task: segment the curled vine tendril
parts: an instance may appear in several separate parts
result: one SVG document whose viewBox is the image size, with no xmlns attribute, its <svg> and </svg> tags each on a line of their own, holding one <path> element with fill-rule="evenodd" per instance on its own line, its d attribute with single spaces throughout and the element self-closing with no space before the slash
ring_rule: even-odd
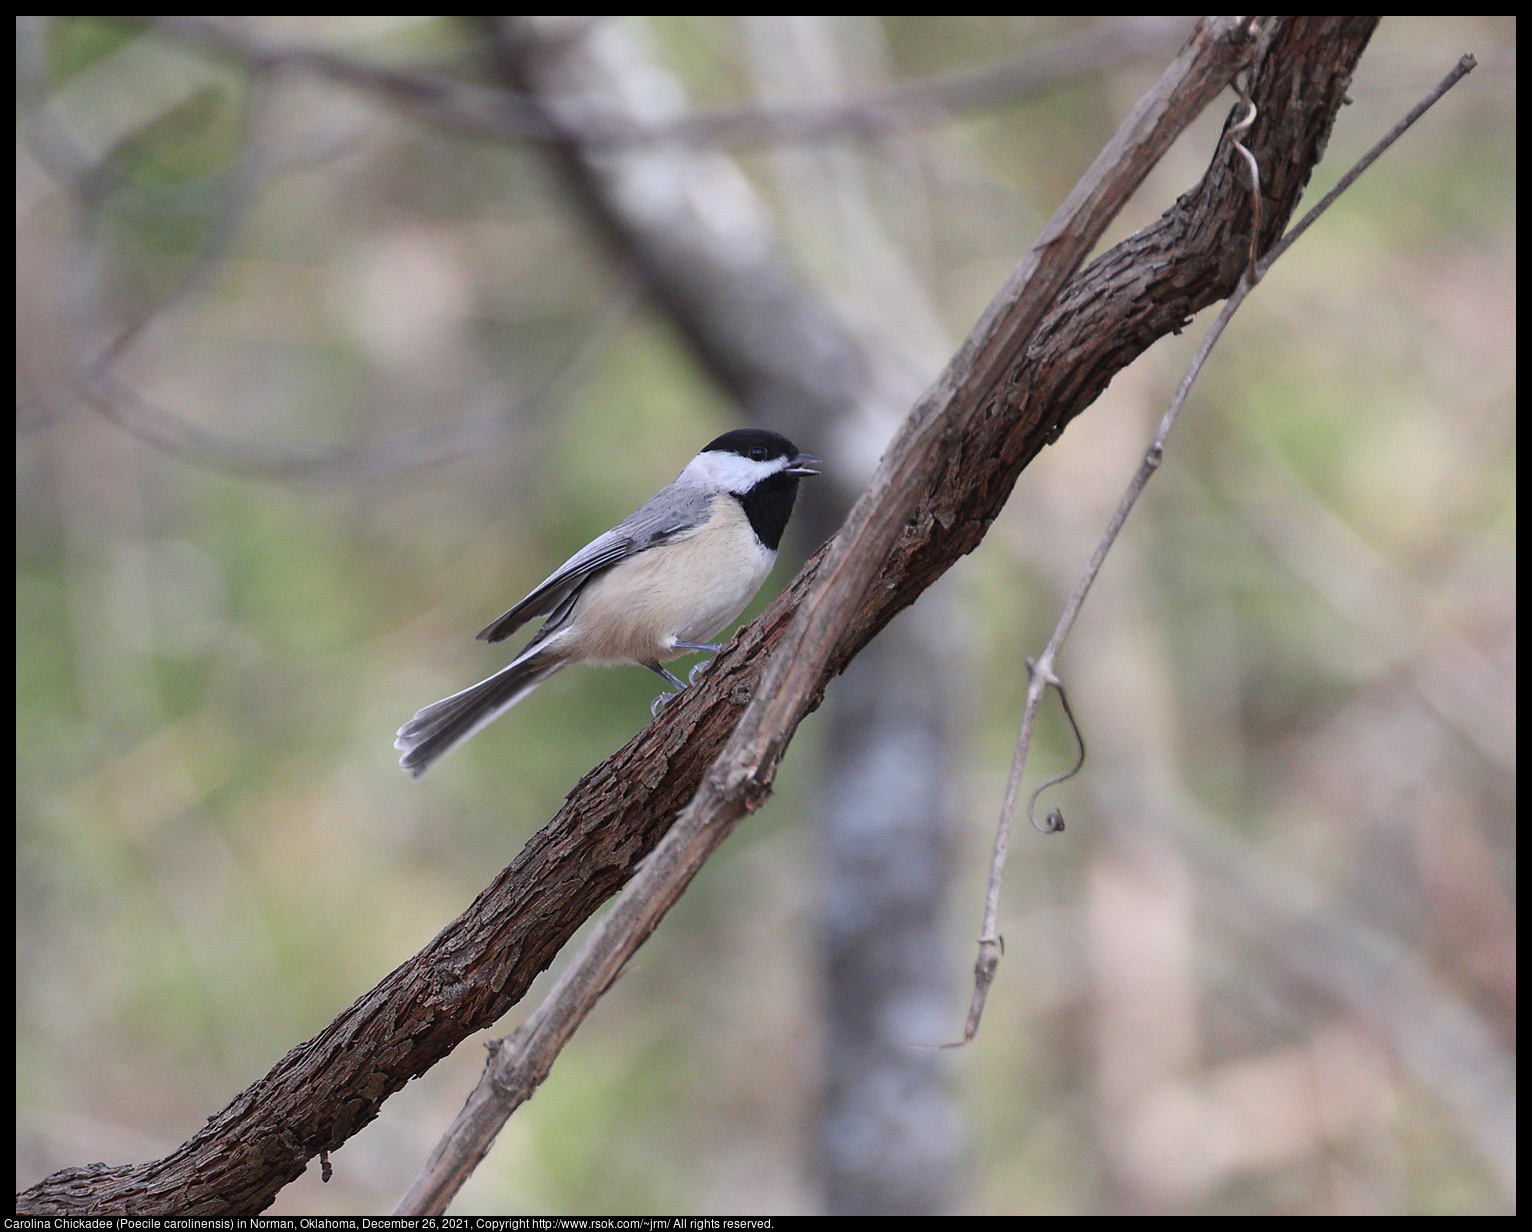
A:
<svg viewBox="0 0 1532 1232">
<path fill-rule="evenodd" d="M 1049 788 L 1067 781 L 1077 775 L 1083 767 L 1086 757 L 1086 745 L 1079 725 L 1069 704 L 1063 685 L 1055 678 L 1047 683 L 1057 691 L 1064 711 L 1078 743 L 1079 755 L 1075 766 L 1064 774 L 1048 780 L 1038 787 L 1031 796 L 1028 807 L 1028 818 L 1036 829 L 1045 834 L 1063 832 L 1065 824 L 1061 809 L 1056 807 L 1050 810 L 1041 822 L 1035 816 L 1035 807 L 1040 794 Z"/>
</svg>

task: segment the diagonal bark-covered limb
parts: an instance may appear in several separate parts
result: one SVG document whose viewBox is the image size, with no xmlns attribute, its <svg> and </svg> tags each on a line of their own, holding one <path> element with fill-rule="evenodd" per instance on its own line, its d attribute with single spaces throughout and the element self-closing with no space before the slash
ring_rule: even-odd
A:
<svg viewBox="0 0 1532 1232">
<path fill-rule="evenodd" d="M 742 632 L 693 694 L 576 784 L 565 806 L 458 919 L 312 1039 L 294 1049 L 174 1153 L 146 1164 L 62 1169 L 18 1196 L 18 1209 L 31 1213 L 245 1214 L 259 1211 L 322 1150 L 334 1150 L 376 1116 L 385 1099 L 515 1003 L 583 921 L 622 885 L 693 795 L 759 683 L 763 663 L 827 561 L 823 550 L 761 619 Z M 1153 225 L 1077 272 L 1032 328 L 1015 328 L 1014 300 L 1022 285 L 1013 278 L 893 447 L 870 506 L 848 528 L 871 527 L 877 508 L 900 510 L 852 617 L 825 652 L 812 689 L 816 701 L 827 681 L 894 615 L 983 538 L 1024 465 L 1103 389 L 1113 374 L 1196 311 L 1231 292 L 1248 252 L 1248 201 L 1232 155 L 1221 149 L 1203 180 Z M 1259 160 L 1266 194 L 1263 247 L 1284 227 L 1322 150 L 1356 63 L 1376 23 L 1373 18 L 1273 18 L 1251 89 L 1261 116 L 1246 142 Z M 1205 90 L 1198 111 L 1233 73 L 1241 47 L 1228 28 L 1203 24 L 1190 47 Z M 1048 248 L 1077 238 L 1045 235 Z"/>
</svg>

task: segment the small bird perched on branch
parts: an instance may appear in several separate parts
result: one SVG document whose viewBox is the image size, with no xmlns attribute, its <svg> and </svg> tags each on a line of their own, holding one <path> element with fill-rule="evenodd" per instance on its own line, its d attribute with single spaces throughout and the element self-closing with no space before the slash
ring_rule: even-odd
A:
<svg viewBox="0 0 1532 1232">
<path fill-rule="evenodd" d="M 621 523 L 585 545 L 513 607 L 479 633 L 478 640 L 498 643 L 534 617 L 546 617 L 542 627 L 510 664 L 482 682 L 424 708 L 399 730 L 394 746 L 402 751 L 401 766 L 417 778 L 438 758 L 501 715 L 557 671 L 575 662 L 604 665 L 631 662 L 650 668 L 679 691 L 687 686 L 661 664 L 693 650 L 716 653 L 722 645 L 708 641 L 734 620 L 755 595 L 772 569 L 780 540 L 793 509 L 800 478 L 821 473 L 812 466 L 820 461 L 775 432 L 742 428 L 716 437 L 688 463 L 679 476 Z M 675 694 L 657 697 L 653 711 Z"/>
</svg>

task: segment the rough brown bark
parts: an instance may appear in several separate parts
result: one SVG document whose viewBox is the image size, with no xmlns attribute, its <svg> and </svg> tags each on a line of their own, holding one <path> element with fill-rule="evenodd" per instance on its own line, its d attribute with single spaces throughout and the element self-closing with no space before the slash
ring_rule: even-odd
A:
<svg viewBox="0 0 1532 1232">
<path fill-rule="evenodd" d="M 294 1049 L 171 1155 L 145 1164 L 64 1169 L 17 1196 L 23 1212 L 242 1215 L 258 1212 L 322 1150 L 334 1150 L 375 1116 L 386 1098 L 512 1006 L 585 919 L 621 886 L 686 803 L 731 732 L 765 660 L 814 575 L 822 552 L 674 710 L 581 780 L 558 813 L 460 917 L 314 1038 Z M 917 512 L 904 528 L 821 679 L 820 689 L 898 612 L 979 541 L 1002 507 L 1021 469 L 1139 353 L 1232 289 L 1248 255 L 1249 201 L 1235 157 L 1222 146 L 1205 178 L 1152 226 L 1106 253 L 1075 275 L 1015 356 L 1001 357 L 1003 376 L 985 389 L 930 472 L 900 477 L 921 489 Z M 1270 40 L 1252 86 L 1260 117 L 1245 141 L 1259 161 L 1264 189 L 1262 248 L 1280 234 L 1320 156 L 1357 60 L 1377 22 L 1372 17 L 1269 18 Z M 971 333 L 965 354 L 984 355 L 1002 321 L 993 312 Z"/>
</svg>

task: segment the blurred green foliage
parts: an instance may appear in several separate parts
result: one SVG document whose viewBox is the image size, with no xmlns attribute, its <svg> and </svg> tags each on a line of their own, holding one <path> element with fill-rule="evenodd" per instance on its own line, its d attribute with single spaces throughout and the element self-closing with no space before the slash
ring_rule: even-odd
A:
<svg viewBox="0 0 1532 1232">
<path fill-rule="evenodd" d="M 24 143 L 18 150 L 17 917 L 18 1184 L 65 1165 L 162 1154 L 453 918 L 555 810 L 576 779 L 646 724 L 655 683 L 639 669 L 566 673 L 413 785 L 395 765 L 393 730 L 418 707 L 482 677 L 505 661 L 472 634 L 560 561 L 663 485 L 734 413 L 658 312 L 612 308 L 622 276 L 591 242 L 535 150 L 470 141 L 294 73 L 265 83 L 258 130 L 244 74 L 122 20 L 66 17 L 46 22 L 46 104 L 120 183 L 88 208 Z M 1420 643 L 1444 627 L 1501 666 L 1514 628 L 1515 19 L 1388 20 L 1368 51 L 1311 200 L 1468 49 L 1482 67 L 1360 182 L 1274 272 L 1233 326 L 1178 427 L 1169 464 L 1131 528 L 1142 607 L 1177 715 L 1167 759 L 1207 809 L 1255 846 L 1309 845 L 1316 884 L 1366 880 L 1376 828 L 1357 769 L 1356 814 L 1285 832 L 1293 813 L 1323 815 L 1306 741 L 1330 742 L 1409 673 L 1419 642 L 1394 652 L 1278 556 L 1241 504 L 1268 467 L 1381 556 L 1416 598 Z M 773 805 L 727 845 L 513 1123 L 457 1212 L 813 1211 L 818 1038 L 812 718 L 793 747 Z M 1065 840 L 1013 862 L 1006 907 L 1013 952 L 980 1040 L 962 1058 L 967 1211 L 1097 1213 L 1112 1201 L 1092 1107 L 1091 1002 L 1075 970 L 1093 809 L 1082 790 Z M 942 585 L 962 594 L 965 692 L 960 785 L 971 805 L 954 905 L 953 965 L 966 970 L 988 839 L 1032 654 L 1182 368 L 1201 326 L 1152 350 L 1023 477 L 1013 509 Z M 1148 80 L 1141 67 L 859 149 L 885 226 L 955 341 Z M 1300 1159 L 1246 1172 L 1186 1205 L 1194 1213 L 1484 1213 L 1509 1209 L 1453 1118 L 1401 1080 L 1392 1117 L 1360 1134 L 1361 1161 Z M 199 292 L 177 300 L 122 363 L 143 395 L 227 440 L 343 461 L 284 480 L 195 465 L 132 439 L 68 392 L 78 348 L 166 299 L 223 225 L 234 175 L 255 140 L 270 159 Z M 389 1207 L 473 1082 L 482 1054 L 467 1046 L 404 1093 L 335 1159 L 336 1182 L 300 1181 L 274 1211 L 360 1213 Z M 1078 27 L 1076 19 L 899 16 L 834 27 L 847 59 L 899 81 L 992 62 Z M 744 30 L 730 17 L 636 21 L 657 60 L 704 108 L 752 99 Z M 452 20 L 284 18 L 271 34 L 474 74 L 478 50 Z M 1512 779 L 1457 742 L 1453 802 L 1486 837 L 1503 891 L 1512 894 Z M 434 467 L 347 471 L 345 452 L 421 428 L 449 440 L 464 412 L 499 423 L 478 446 Z M 1147 223 L 1198 175 L 1223 113 L 1218 103 L 1159 170 L 1119 226 Z M 1498 1025 L 1494 996 L 1446 958 L 1443 975 Z M 1410 935 L 1432 953 L 1452 950 L 1423 904 Z M 756 613 L 814 545 L 791 541 Z M 741 154 L 763 195 L 772 193 L 770 149 Z M 1049 717 L 1044 760 L 1070 758 L 1070 737 Z M 784 223 L 810 283 L 831 278 Z M 596 322 L 605 340 L 570 366 Z M 1129 685 L 1121 705 L 1154 711 Z"/>
</svg>

